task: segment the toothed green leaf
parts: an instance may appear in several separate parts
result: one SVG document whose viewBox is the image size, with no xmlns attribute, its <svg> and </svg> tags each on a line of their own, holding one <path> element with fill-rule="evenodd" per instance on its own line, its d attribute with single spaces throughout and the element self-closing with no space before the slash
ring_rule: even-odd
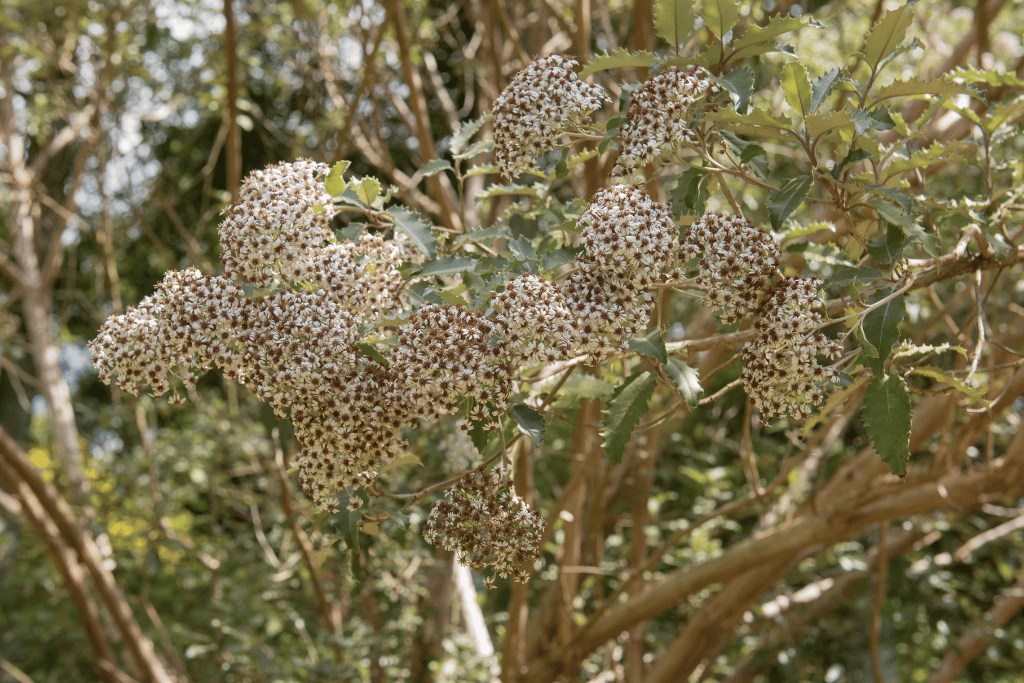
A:
<svg viewBox="0 0 1024 683">
<path fill-rule="evenodd" d="M 648 67 L 654 64 L 655 55 L 649 52 L 631 52 L 624 47 L 611 53 L 605 52 L 597 56 L 579 72 L 578 78 L 583 79 L 595 73 L 606 70 L 625 67 Z"/>
<path fill-rule="evenodd" d="M 665 366 L 666 374 L 672 382 L 675 389 L 690 408 L 696 407 L 703 395 L 703 390 L 700 384 L 697 371 L 684 362 L 671 357 Z"/>
<path fill-rule="evenodd" d="M 867 358 L 867 364 L 875 370 L 876 375 L 880 375 L 885 361 L 888 357 L 893 345 L 900 339 L 899 326 L 906 314 L 906 303 L 903 296 L 897 296 L 868 312 L 863 318 L 862 327 L 864 338 L 875 350 L 877 358 Z M 880 301 L 891 294 L 893 290 L 887 288 L 875 291 L 868 303 L 875 303 Z M 868 355 L 869 349 L 865 347 L 865 355 Z"/>
<path fill-rule="evenodd" d="M 343 160 L 336 163 L 331 169 L 324 183 L 325 190 L 331 195 L 335 197 L 340 196 L 344 191 L 346 186 L 342 178 L 343 175 L 350 165 L 349 161 Z"/>
<path fill-rule="evenodd" d="M 385 213 L 392 218 L 395 230 L 406 235 L 415 247 L 429 257 L 433 259 L 436 255 L 436 245 L 434 236 L 430 226 L 426 223 L 415 213 L 406 209 L 392 208 Z"/>
<path fill-rule="evenodd" d="M 907 30 L 914 18 L 911 7 L 912 1 L 907 4 L 894 10 L 887 11 L 880 20 L 870 30 L 865 43 L 863 54 L 866 62 L 873 73 L 877 70 L 881 61 L 897 49 L 901 42 L 905 39 Z"/>
<path fill-rule="evenodd" d="M 803 201 L 810 189 L 813 178 L 809 175 L 803 175 L 789 180 L 776 192 L 771 195 L 769 207 L 769 215 L 773 230 L 779 230 L 786 219 Z"/>
<path fill-rule="evenodd" d="M 630 440 L 633 430 L 647 412 L 649 402 L 657 383 L 656 376 L 648 371 L 631 377 L 619 389 L 609 402 L 604 416 L 602 434 L 607 457 L 613 465 L 621 462 L 626 446 Z"/>
<path fill-rule="evenodd" d="M 909 456 L 909 442 L 912 414 L 910 397 L 904 380 L 898 375 L 884 375 L 878 374 L 869 385 L 863 399 L 862 417 L 869 437 L 877 452 L 893 474 L 901 477 L 906 475 Z"/>
</svg>

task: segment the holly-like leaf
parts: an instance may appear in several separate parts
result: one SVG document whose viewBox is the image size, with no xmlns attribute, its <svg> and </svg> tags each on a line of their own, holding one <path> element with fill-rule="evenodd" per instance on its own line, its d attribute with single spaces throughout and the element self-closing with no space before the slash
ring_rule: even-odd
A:
<svg viewBox="0 0 1024 683">
<path fill-rule="evenodd" d="M 812 113 L 812 90 L 806 69 L 799 61 L 793 61 L 786 64 L 783 71 L 783 87 L 788 104 L 804 119 Z"/>
<path fill-rule="evenodd" d="M 628 346 L 631 351 L 656 359 L 663 365 L 667 363 L 668 359 L 665 344 L 659 328 L 654 328 L 647 332 L 642 336 L 635 336 L 629 340 Z"/>
<path fill-rule="evenodd" d="M 338 197 L 344 192 L 346 185 L 342 179 L 342 176 L 350 165 L 349 161 L 343 160 L 336 163 L 331 169 L 324 183 L 325 191 L 334 197 Z"/>
<path fill-rule="evenodd" d="M 605 52 L 594 57 L 578 74 L 578 78 L 583 79 L 598 72 L 615 68 L 630 67 L 648 67 L 654 64 L 655 55 L 649 52 L 631 52 L 624 47 L 611 53 Z"/>
<path fill-rule="evenodd" d="M 1024 81 L 1013 70 L 1003 73 L 993 70 L 979 71 L 976 66 L 959 67 L 952 72 L 947 74 L 945 78 L 971 85 L 984 84 L 995 88 L 999 86 L 1024 89 Z"/>
<path fill-rule="evenodd" d="M 951 140 L 947 142 L 935 142 L 927 148 L 917 150 L 908 157 L 901 158 L 895 157 L 885 169 L 886 179 L 902 174 L 915 169 L 926 168 L 932 165 L 941 164 L 965 160 L 977 153 L 978 149 L 976 145 L 966 143 L 960 140 Z"/>
<path fill-rule="evenodd" d="M 655 33 L 670 45 L 676 47 L 683 45 L 693 31 L 694 27 L 693 4 L 691 0 L 657 0 L 655 6 Z"/>
<path fill-rule="evenodd" d="M 517 424 L 520 432 L 531 438 L 535 445 L 543 443 L 545 426 L 543 417 L 539 412 L 523 403 L 515 404 L 511 409 L 510 415 Z"/>
<path fill-rule="evenodd" d="M 470 426 L 469 435 L 474 446 L 481 455 L 486 454 L 489 441 L 490 435 L 486 428 L 487 422 L 481 420 L 479 421 L 469 421 Z"/>
<path fill-rule="evenodd" d="M 394 229 L 406 235 L 412 244 L 420 251 L 432 259 L 436 256 L 436 245 L 434 236 L 430 226 L 426 223 L 415 213 L 407 209 L 393 208 L 385 212 L 393 221 Z"/>
<path fill-rule="evenodd" d="M 803 175 L 789 180 L 776 192 L 771 195 L 769 206 L 769 213 L 771 225 L 774 230 L 779 230 L 782 224 L 791 213 L 801 204 L 808 193 L 812 183 L 812 177 L 808 175 Z"/>
<path fill-rule="evenodd" d="M 864 347 L 866 364 L 876 371 L 876 375 L 882 375 L 881 371 L 893 345 L 899 340 L 899 326 L 906 314 L 906 304 L 904 296 L 896 296 L 871 310 L 863 317 L 861 328 L 863 332 L 863 338 L 874 348 L 876 357 L 870 357 L 868 348 Z M 877 303 L 892 294 L 893 289 L 884 288 L 875 292 L 869 300 L 869 304 Z"/>
<path fill-rule="evenodd" d="M 380 188 L 380 183 L 376 178 L 370 177 L 365 177 L 359 181 L 353 180 L 351 182 L 352 188 L 356 193 L 360 200 L 367 206 L 371 206 L 379 194 Z"/>
<path fill-rule="evenodd" d="M 469 231 L 458 236 L 454 241 L 456 245 L 468 242 L 490 242 L 496 239 L 509 239 L 511 236 L 507 223 L 497 223 L 488 227 Z"/>
<path fill-rule="evenodd" d="M 833 111 L 826 115 L 815 113 L 806 118 L 805 123 L 807 133 L 811 138 L 815 138 L 835 130 L 848 129 L 844 137 L 852 140 L 854 136 L 854 126 L 849 114 L 845 111 Z"/>
<path fill-rule="evenodd" d="M 455 159 L 468 158 L 469 155 L 464 155 L 470 140 L 480 129 L 483 125 L 493 117 L 493 113 L 489 112 L 479 118 L 463 123 L 457 132 L 453 135 L 450 147 L 450 152 Z"/>
<path fill-rule="evenodd" d="M 704 204 L 709 196 L 707 185 L 708 174 L 706 170 L 696 167 L 689 167 L 677 179 L 677 183 L 671 194 L 671 202 L 673 209 L 673 215 L 678 219 L 681 214 L 685 212 L 696 214 L 704 214 Z"/>
<path fill-rule="evenodd" d="M 745 114 L 740 114 L 730 108 L 723 108 L 705 115 L 705 120 L 717 123 L 724 129 L 738 134 L 792 142 L 793 138 L 792 132 L 793 126 L 788 117 L 775 116 L 762 109 L 756 108 Z"/>
<path fill-rule="evenodd" d="M 531 261 L 536 260 L 537 256 L 536 251 L 530 240 L 525 237 L 520 236 L 508 241 L 508 248 L 518 261 Z"/>
<path fill-rule="evenodd" d="M 876 72 L 882 60 L 896 50 L 905 37 L 913 18 L 911 6 L 917 0 L 912 0 L 905 5 L 894 10 L 887 11 L 879 21 L 873 25 L 867 36 L 863 53 L 866 62 L 871 70 L 872 75 Z"/>
<path fill-rule="evenodd" d="M 928 96 L 941 96 L 961 94 L 968 94 L 977 97 L 978 93 L 975 89 L 946 79 L 937 78 L 932 80 L 915 79 L 907 80 L 897 80 L 880 88 L 875 94 L 875 100 L 867 108 L 872 109 L 878 104 L 888 99 L 899 97 L 917 99 Z"/>
<path fill-rule="evenodd" d="M 697 371 L 684 362 L 671 357 L 665 367 L 666 374 L 672 382 L 675 389 L 690 408 L 696 408 L 703 394 L 703 390 L 700 384 Z"/>
<path fill-rule="evenodd" d="M 816 112 L 831 92 L 834 86 L 839 79 L 841 73 L 840 69 L 836 68 L 828 71 L 815 81 L 812 87 L 811 111 Z"/>
<path fill-rule="evenodd" d="M 897 375 L 884 375 L 877 373 L 864 394 L 862 417 L 869 437 L 877 452 L 893 474 L 902 477 L 906 475 L 909 456 L 909 442 L 912 412 L 909 392 L 903 379 Z"/>
<path fill-rule="evenodd" d="M 471 257 L 455 255 L 453 254 L 429 261 L 424 265 L 418 274 L 419 277 L 448 276 L 465 272 L 472 269 L 476 264 L 476 259 Z"/>
<path fill-rule="evenodd" d="M 626 446 L 630 440 L 633 430 L 647 411 L 649 402 L 657 383 L 656 376 L 648 371 L 632 376 L 623 384 L 609 402 L 604 416 L 602 433 L 605 449 L 609 460 L 613 465 L 621 462 Z"/>
<path fill-rule="evenodd" d="M 1018 97 L 1006 103 L 1001 102 L 996 104 L 989 109 L 985 116 L 981 117 L 981 127 L 985 132 L 990 134 L 1003 125 L 1014 121 L 1018 121 L 1024 113 L 1024 98 Z"/>
<path fill-rule="evenodd" d="M 451 163 L 444 159 L 433 159 L 427 164 L 423 170 L 422 178 L 428 178 L 440 172 L 452 169 Z"/>
<path fill-rule="evenodd" d="M 739 16 L 738 6 L 736 0 L 704 0 L 702 11 L 705 26 L 717 37 L 721 39 L 736 26 Z"/>
<path fill-rule="evenodd" d="M 808 25 L 821 26 L 810 21 L 805 17 L 794 17 L 790 15 L 773 17 L 765 27 L 753 25 L 746 29 L 742 35 L 729 45 L 732 51 L 729 57 L 729 61 L 739 61 L 763 53 L 776 50 L 776 38 L 784 34 Z"/>
<path fill-rule="evenodd" d="M 956 377 L 941 369 L 929 366 L 911 368 L 910 373 L 928 377 L 938 382 L 945 384 L 970 397 L 979 400 L 984 397 L 984 389 L 968 385 Z"/>
</svg>

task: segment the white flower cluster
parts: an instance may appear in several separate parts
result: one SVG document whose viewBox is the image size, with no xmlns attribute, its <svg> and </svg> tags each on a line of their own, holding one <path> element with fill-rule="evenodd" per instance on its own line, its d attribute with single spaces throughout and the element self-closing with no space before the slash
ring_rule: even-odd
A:
<svg viewBox="0 0 1024 683">
<path fill-rule="evenodd" d="M 535 168 L 535 161 L 540 155 L 554 147 L 556 139 L 562 134 L 580 125 L 590 113 L 600 108 L 608 99 L 603 89 L 579 80 L 573 70 L 579 63 L 560 54 L 536 59 L 515 77 L 494 102 L 493 136 L 495 145 L 495 161 L 505 178 L 511 179 L 523 171 Z"/>
<path fill-rule="evenodd" d="M 89 345 L 102 381 L 108 383 L 116 379 L 122 390 L 136 395 L 148 384 L 154 395 L 163 395 L 171 386 L 169 375 L 176 376 L 187 386 L 194 386 L 198 373 L 204 372 L 214 363 L 223 366 L 233 361 L 238 348 L 229 327 L 242 305 L 244 294 L 242 289 L 226 278 L 203 276 L 195 267 L 182 271 L 169 271 L 154 293 L 121 315 L 108 319 Z"/>
<path fill-rule="evenodd" d="M 433 419 L 444 413 L 456 413 L 464 400 L 471 399 L 475 402 L 469 414 L 470 419 L 488 421 L 490 427 L 497 427 L 493 420 L 510 409 L 509 397 L 512 392 L 512 366 L 505 361 L 507 350 L 498 339 L 492 348 L 490 342 L 497 332 L 496 325 L 481 315 L 462 306 L 427 303 L 399 328 L 398 341 L 390 356 L 391 370 L 405 403 L 415 417 Z"/>
<path fill-rule="evenodd" d="M 645 192 L 632 186 L 619 184 L 599 191 L 579 223 L 582 228 L 581 242 L 590 258 L 591 265 L 606 275 L 635 281 L 641 286 L 648 286 L 659 278 L 661 273 L 675 257 L 677 231 L 668 206 L 651 200 Z"/>
<path fill-rule="evenodd" d="M 251 174 L 240 189 L 238 202 L 228 209 L 219 230 L 225 274 L 228 278 L 245 280 L 261 287 L 269 287 L 277 276 L 286 281 L 301 281 L 307 262 L 327 244 L 334 242 L 334 236 L 329 227 L 330 213 L 313 211 L 313 206 L 330 207 L 334 199 L 324 190 L 321 178 L 330 170 L 326 165 L 307 160 L 292 163 L 277 164 Z"/>
<path fill-rule="evenodd" d="M 759 309 L 754 325 L 758 336 L 743 349 L 744 367 L 740 375 L 744 385 L 760 411 L 762 423 L 788 413 L 797 419 L 807 418 L 824 398 L 823 384 L 839 382 L 839 374 L 835 368 L 819 366 L 817 356 L 837 358 L 842 354 L 841 344 L 816 331 L 824 324 L 821 314 L 811 309 L 818 300 L 821 281 L 813 277 L 791 277 L 780 281 Z"/>
<path fill-rule="evenodd" d="M 531 275 L 522 275 L 505 283 L 504 291 L 492 295 L 492 305 L 496 312 L 494 320 L 510 356 L 517 358 L 522 365 L 567 358 L 579 344 L 579 336 L 576 332 L 573 314 L 560 287 L 548 280 Z"/>
<path fill-rule="evenodd" d="M 652 314 L 655 300 L 647 288 L 662 277 L 662 272 L 672 261 L 677 231 L 668 206 L 651 200 L 643 190 L 626 185 L 615 185 L 598 192 L 580 221 L 584 254 L 577 258 L 576 267 L 563 284 L 564 296 L 580 337 L 578 353 L 591 353 L 597 361 L 619 346 L 623 338 L 637 334 L 645 329 Z"/>
<path fill-rule="evenodd" d="M 632 93 L 626 115 L 629 122 L 622 125 L 620 154 L 612 176 L 624 175 L 652 161 L 666 148 L 688 141 L 697 141 L 690 128 L 699 106 L 712 111 L 716 106 L 711 97 L 720 90 L 709 73 L 702 67 L 694 66 L 685 70 L 676 68 L 649 78 L 642 87 Z"/>
<path fill-rule="evenodd" d="M 124 314 L 108 319 L 90 345 L 103 382 L 117 381 L 124 390 L 136 395 L 148 384 L 155 396 L 167 392 L 176 377 L 187 387 L 194 385 L 198 374 L 216 366 L 269 402 L 279 416 L 291 418 L 301 449 L 297 462 L 300 482 L 318 505 L 331 510 L 340 487 L 370 483 L 377 470 L 399 452 L 398 430 L 414 419 L 393 373 L 357 347 L 367 322 L 395 310 L 402 281 L 398 268 L 410 252 L 404 236 L 386 240 L 378 235 L 365 235 L 357 242 L 337 243 L 327 224 L 332 198 L 323 191 L 317 176 L 328 169 L 322 165 L 301 161 L 277 165 L 251 175 L 243 186 L 239 202 L 230 208 L 221 229 L 224 265 L 231 277 L 204 276 L 194 268 L 167 274 L 155 293 Z M 249 297 L 235 278 L 244 279 L 262 289 Z"/>
<path fill-rule="evenodd" d="M 771 288 L 771 280 L 777 271 L 781 256 L 779 246 L 771 235 L 759 229 L 742 216 L 707 213 L 694 221 L 683 238 L 680 251 L 680 260 L 684 262 L 700 257 L 696 279 L 697 286 L 706 291 L 706 303 L 722 311 L 722 319 L 725 324 L 733 323 L 756 312 Z"/>
<path fill-rule="evenodd" d="M 448 499 L 435 504 L 425 525 L 424 535 L 431 544 L 456 552 L 460 562 L 481 573 L 490 565 L 499 577 L 511 576 L 518 581 L 527 582 L 532 565 L 540 555 L 540 543 L 545 527 L 544 519 L 514 492 L 512 482 L 496 470 L 488 471 L 482 467 L 470 471 L 448 490 Z"/>
</svg>

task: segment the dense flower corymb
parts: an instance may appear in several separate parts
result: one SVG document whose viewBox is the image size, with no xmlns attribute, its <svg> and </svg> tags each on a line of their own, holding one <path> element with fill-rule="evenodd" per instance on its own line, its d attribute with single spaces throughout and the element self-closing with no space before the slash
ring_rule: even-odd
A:
<svg viewBox="0 0 1024 683">
<path fill-rule="evenodd" d="M 633 92 L 627 112 L 628 122 L 623 125 L 619 159 L 613 172 L 615 176 L 623 175 L 652 161 L 665 148 L 695 138 L 689 127 L 700 104 L 706 109 L 715 109 L 712 98 L 719 88 L 705 69 L 695 66 L 688 69 L 674 69 L 654 76 L 647 80 L 641 88 Z"/>
<path fill-rule="evenodd" d="M 314 212 L 313 206 L 330 207 L 334 200 L 323 188 L 322 177 L 330 171 L 326 165 L 307 160 L 293 162 L 273 165 L 249 175 L 240 189 L 238 201 L 226 211 L 227 217 L 219 228 L 223 264 L 228 278 L 242 279 L 261 287 L 268 287 L 277 276 L 290 280 L 300 279 L 300 272 L 296 272 L 326 244 L 335 241 L 329 226 L 330 215 L 326 211 Z"/>
<path fill-rule="evenodd" d="M 742 216 L 708 213 L 693 222 L 681 242 L 680 259 L 684 262 L 700 257 L 696 285 L 706 291 L 706 301 L 710 305 L 721 310 L 723 323 L 730 324 L 756 312 L 771 288 L 771 280 L 778 268 L 781 252 L 774 238 Z"/>
<path fill-rule="evenodd" d="M 510 179 L 525 170 L 534 169 L 536 158 L 554 147 L 556 138 L 582 122 L 589 113 L 599 109 L 608 98 L 602 88 L 579 80 L 574 71 L 577 61 L 561 55 L 552 55 L 535 60 L 518 74 L 493 103 L 494 116 L 493 133 L 495 145 L 495 161 L 504 177 Z"/>
<path fill-rule="evenodd" d="M 741 376 L 744 386 L 760 411 L 762 423 L 788 413 L 797 419 L 807 418 L 824 397 L 823 385 L 839 380 L 836 368 L 820 366 L 816 360 L 819 355 L 837 359 L 842 351 L 841 344 L 816 331 L 824 324 L 821 314 L 811 309 L 819 297 L 821 281 L 812 277 L 789 277 L 779 283 L 760 307 L 754 325 L 758 336 L 743 348 L 744 366 Z"/>
<path fill-rule="evenodd" d="M 525 582 L 529 579 L 529 570 L 540 554 L 540 542 L 545 526 L 543 518 L 514 492 L 512 482 L 497 470 L 487 471 L 483 466 L 466 473 L 449 491 L 449 500 L 442 500 L 435 504 L 425 526 L 424 535 L 430 543 L 458 553 L 459 561 L 480 573 L 490 565 L 500 578 L 510 575 L 518 581 Z"/>
</svg>

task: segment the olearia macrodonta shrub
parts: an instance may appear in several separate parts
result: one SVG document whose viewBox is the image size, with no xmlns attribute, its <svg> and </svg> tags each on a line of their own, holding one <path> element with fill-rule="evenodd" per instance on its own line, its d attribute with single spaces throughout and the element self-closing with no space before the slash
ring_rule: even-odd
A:
<svg viewBox="0 0 1024 683">
<path fill-rule="evenodd" d="M 839 72 L 827 74 L 812 88 L 804 66 L 791 62 L 781 76 L 793 120 L 751 104 L 752 86 L 729 60 L 773 50 L 777 32 L 729 37 L 741 44 L 700 58 L 605 54 L 578 74 L 576 60 L 559 55 L 540 57 L 521 71 L 495 101 L 493 114 L 466 125 L 451 141 L 452 163 L 435 159 L 429 173 L 452 172 L 461 190 L 467 177 L 487 172 L 518 183 L 491 186 L 470 202 L 505 195 L 521 196 L 488 232 L 496 248 L 486 248 L 472 225 L 462 234 L 438 239 L 414 213 L 392 205 L 375 178 L 342 179 L 347 161 L 333 167 L 305 160 L 273 166 L 250 175 L 220 227 L 223 275 L 204 275 L 195 269 L 169 273 L 153 295 L 103 325 L 91 346 L 101 377 L 136 395 L 148 385 L 154 395 L 194 386 L 198 375 L 213 368 L 246 386 L 296 427 L 298 481 L 319 509 L 336 511 L 341 490 L 371 486 L 405 447 L 401 432 L 444 415 L 459 415 L 487 462 L 449 481 L 448 500 L 438 503 L 426 524 L 427 537 L 475 568 L 526 581 L 539 549 L 545 522 L 512 488 L 503 422 L 508 416 L 535 439 L 544 420 L 521 383 L 523 372 L 541 365 L 600 365 L 642 354 L 664 366 L 639 381 L 675 384 L 692 369 L 667 354 L 658 306 L 665 291 L 682 291 L 715 310 L 721 323 L 745 328 L 739 379 L 763 421 L 808 418 L 840 383 L 885 396 L 885 416 L 873 405 L 865 411 L 866 428 L 895 474 L 906 472 L 910 403 L 903 378 L 887 364 L 904 310 L 901 295 L 913 285 L 902 251 L 935 245 L 908 216 L 908 202 L 876 177 L 851 176 L 851 169 L 881 149 L 871 135 L 897 128 L 887 109 L 867 106 L 867 94 L 890 49 L 882 36 L 868 38 L 870 76 L 852 109 L 832 94 Z M 852 226 L 844 291 L 838 299 L 827 299 L 822 278 L 791 272 L 776 234 L 817 185 Z M 812 171 L 793 178 L 771 178 L 759 164 L 769 155 L 757 140 L 790 140 L 811 154 Z M 624 113 L 616 117 L 605 88 L 583 80 L 593 73 L 628 65 L 649 67 L 647 81 L 630 85 Z M 574 168 L 589 161 L 605 169 L 606 185 L 585 199 L 552 191 Z M 629 400 L 645 404 L 608 411 L 631 416 L 604 426 L 609 458 L 628 439 L 647 404 L 631 391 Z M 746 184 L 767 199 L 769 226 L 747 218 L 730 187 Z M 331 221 L 353 213 L 367 218 L 364 234 L 339 239 Z M 673 168 L 672 204 L 654 200 L 643 187 Z M 514 235 L 509 225 L 516 214 L 542 225 L 539 236 Z M 826 141 L 839 155 L 826 170 L 817 155 Z M 493 121 L 493 140 L 468 144 L 486 122 Z M 896 87 L 887 96 L 928 94 L 919 87 Z M 494 162 L 463 169 L 463 162 L 490 153 Z M 931 89 L 948 94 L 963 89 L 951 82 Z M 792 17 L 781 33 L 810 25 Z M 827 101 L 837 108 L 826 116 L 818 112 Z M 841 319 L 830 318 L 830 306 L 847 314 Z M 501 454 L 501 468 L 486 469 Z"/>
<path fill-rule="evenodd" d="M 201 275 L 195 268 L 168 274 L 155 293 L 122 315 L 108 319 L 91 345 L 102 379 L 136 395 L 147 385 L 157 397 L 177 383 L 192 388 L 200 374 L 214 368 L 249 388 L 293 424 L 301 450 L 295 463 L 301 485 L 319 509 L 335 511 L 340 489 L 369 486 L 402 449 L 401 431 L 418 421 L 453 413 L 493 431 L 517 392 L 515 369 L 581 357 L 593 365 L 627 352 L 626 342 L 645 331 L 654 310 L 657 288 L 682 275 L 685 262 L 702 255 L 695 285 L 732 320 L 757 311 L 761 300 L 784 298 L 786 289 L 768 287 L 778 261 L 777 245 L 743 219 L 709 215 L 681 241 L 670 208 L 634 185 L 613 184 L 597 192 L 577 222 L 581 249 L 564 277 L 551 278 L 525 273 L 511 277 L 492 295 L 484 313 L 462 305 L 426 302 L 412 310 L 400 269 L 418 256 L 402 231 L 365 234 L 357 241 L 337 239 L 330 227 L 336 198 L 325 190 L 329 167 L 304 160 L 272 166 L 249 176 L 219 228 L 224 275 Z M 536 557 L 543 520 L 513 493 L 507 475 L 473 470 L 450 491 L 450 499 L 429 518 L 428 538 L 453 550 L 476 568 L 492 564 L 499 575 L 526 579 L 525 567 Z M 495 157 L 507 175 L 535 167 L 537 157 L 607 98 L 601 90 L 574 78 L 572 60 L 555 56 L 536 60 L 497 100 Z M 682 139 L 695 102 L 716 92 L 713 82 L 692 72 L 674 72 L 630 107 L 632 127 L 623 144 L 638 161 L 641 131 L 648 130 L 657 151 Z M 822 397 L 821 382 L 832 375 L 814 371 L 816 354 L 833 350 L 828 344 L 804 342 L 818 317 L 757 356 L 757 362 L 774 368 L 797 356 L 806 367 L 798 383 L 801 399 Z M 763 368 L 747 384 L 778 415 L 788 396 Z M 694 90 L 678 98 L 651 123 L 651 98 L 674 84 Z M 406 314 L 406 320 L 390 328 L 380 326 L 383 320 Z M 510 516 L 499 523 L 494 509 Z M 806 400 L 794 414 L 806 414 Z M 549 100 L 535 96 L 541 87 Z"/>
</svg>

